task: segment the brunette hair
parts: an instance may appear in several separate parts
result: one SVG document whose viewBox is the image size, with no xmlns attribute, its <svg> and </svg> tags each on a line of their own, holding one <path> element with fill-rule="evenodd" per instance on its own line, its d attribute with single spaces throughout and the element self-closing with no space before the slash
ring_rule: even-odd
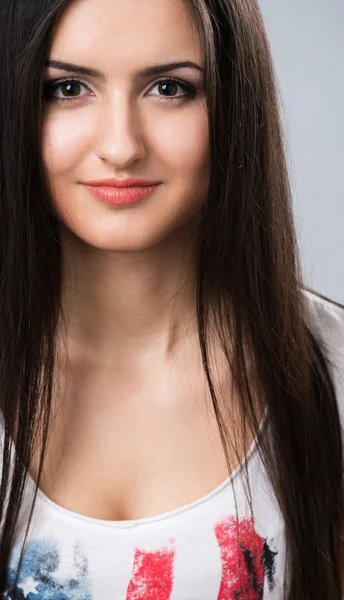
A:
<svg viewBox="0 0 344 600">
<path fill-rule="evenodd" d="M 227 408 L 216 396 L 209 361 L 209 319 L 214 316 L 219 340 L 224 348 L 240 400 L 243 438 L 258 430 L 258 445 L 285 520 L 287 552 L 286 568 L 289 584 L 285 596 L 292 600 L 342 600 L 344 593 L 344 499 L 342 443 L 337 401 L 325 351 L 320 340 L 316 340 L 307 323 L 304 290 L 292 213 L 292 206 L 273 65 L 261 14 L 256 0 L 185 0 L 196 22 L 205 55 L 205 85 L 209 116 L 210 150 L 210 180 L 207 200 L 202 210 L 197 235 L 199 247 L 197 305 L 200 346 L 214 408 L 230 471 Z M 0 374 L 1 409 L 4 417 L 3 466 L 0 493 L 0 590 L 5 591 L 6 575 L 29 465 L 36 450 L 40 455 L 39 483 L 50 423 L 56 351 L 56 336 L 60 304 L 61 255 L 57 224 L 50 208 L 52 200 L 44 172 L 41 153 L 41 131 L 43 74 L 54 27 L 61 10 L 67 6 L 67 0 L 1 0 L 0 7 Z M 267 408 L 272 440 L 259 433 L 258 409 Z M 12 471 L 10 445 L 15 434 L 16 452 Z"/>
</svg>

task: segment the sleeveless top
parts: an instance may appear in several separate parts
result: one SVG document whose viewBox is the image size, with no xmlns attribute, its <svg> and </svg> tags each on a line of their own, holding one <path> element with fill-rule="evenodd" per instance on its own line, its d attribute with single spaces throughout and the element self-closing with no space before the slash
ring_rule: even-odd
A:
<svg viewBox="0 0 344 600">
<path fill-rule="evenodd" d="M 39 489 L 18 584 L 21 598 L 31 600 L 218 600 L 280 600 L 283 596 L 284 585 L 288 589 L 285 567 L 285 536 L 283 519 L 276 498 L 259 454 L 256 437 L 244 460 L 224 482 L 205 496 L 179 508 L 153 517 L 124 521 L 101 520 L 76 513 L 57 505 Z M 309 322 L 314 335 L 326 345 L 331 360 L 329 367 L 335 386 L 339 405 L 341 424 L 344 431 L 344 309 L 305 290 Z M 35 484 L 28 473 L 23 504 L 21 508 L 8 571 L 7 590 L 13 583 Z M 269 436 L 269 413 L 265 413 L 259 429 Z M 248 469 L 252 511 L 244 471 L 245 461 Z M 3 419 L 0 431 L 3 440 Z"/>
</svg>

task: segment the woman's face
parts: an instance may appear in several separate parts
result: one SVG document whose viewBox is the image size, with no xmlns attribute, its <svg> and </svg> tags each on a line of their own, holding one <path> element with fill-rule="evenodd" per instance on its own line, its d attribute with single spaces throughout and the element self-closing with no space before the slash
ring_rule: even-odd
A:
<svg viewBox="0 0 344 600">
<path fill-rule="evenodd" d="M 152 66 L 181 61 L 190 61 L 203 68 L 203 57 L 196 29 L 182 0 L 76 0 L 62 13 L 53 38 L 48 60 L 76 65 L 72 70 L 47 66 L 45 73 L 45 90 L 42 149 L 44 162 L 57 216 L 64 225 L 87 244 L 106 250 L 137 250 L 151 247 L 187 225 L 199 211 L 206 197 L 209 178 L 208 119 L 201 71 L 196 68 L 165 69 L 159 74 L 140 75 L 136 73 Z M 132 205 L 121 206 L 108 204 L 95 197 L 84 187 L 83 182 L 111 178 L 141 178 L 161 182 L 149 196 Z M 51 86 L 51 82 L 73 77 L 74 82 Z M 83 74 L 77 66 L 100 73 Z M 165 81 L 167 77 L 180 79 L 182 83 Z"/>
</svg>

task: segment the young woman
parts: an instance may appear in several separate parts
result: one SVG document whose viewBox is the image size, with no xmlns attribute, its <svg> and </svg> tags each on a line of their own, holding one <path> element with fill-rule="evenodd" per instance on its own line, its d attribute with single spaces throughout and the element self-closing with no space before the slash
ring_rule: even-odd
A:
<svg viewBox="0 0 344 600">
<path fill-rule="evenodd" d="M 0 149 L 0 288 L 1 488 L 0 589 L 4 598 L 96 600 L 229 600 L 240 599 L 339 600 L 343 598 L 344 508 L 342 427 L 344 423 L 344 308 L 304 287 L 300 269 L 272 63 L 261 17 L 256 0 L 2 0 L 0 6 Z"/>
</svg>

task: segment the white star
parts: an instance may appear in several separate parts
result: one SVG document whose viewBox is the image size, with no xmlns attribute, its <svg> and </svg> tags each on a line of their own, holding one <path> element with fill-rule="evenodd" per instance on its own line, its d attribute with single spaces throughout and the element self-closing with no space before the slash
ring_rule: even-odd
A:
<svg viewBox="0 0 344 600">
<path fill-rule="evenodd" d="M 34 580 L 32 576 L 30 576 L 26 578 L 25 582 L 23 582 L 19 584 L 23 590 L 26 597 L 30 592 L 37 592 L 36 587 L 37 583 L 38 582 Z"/>
</svg>

